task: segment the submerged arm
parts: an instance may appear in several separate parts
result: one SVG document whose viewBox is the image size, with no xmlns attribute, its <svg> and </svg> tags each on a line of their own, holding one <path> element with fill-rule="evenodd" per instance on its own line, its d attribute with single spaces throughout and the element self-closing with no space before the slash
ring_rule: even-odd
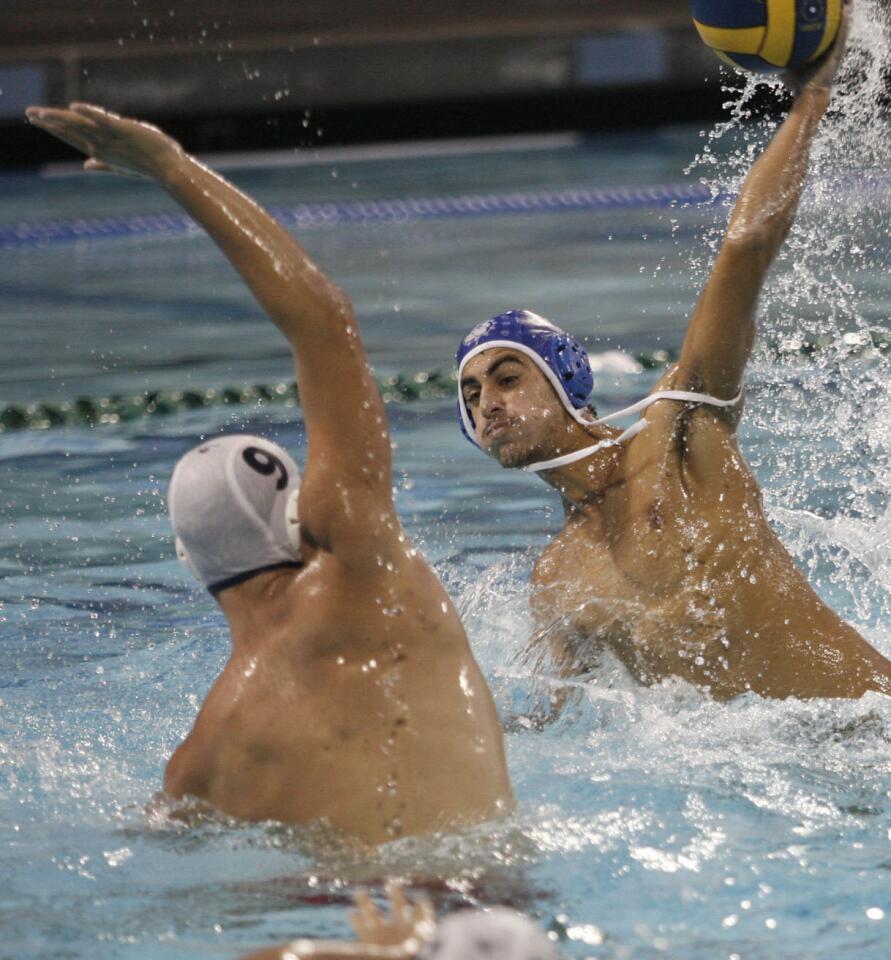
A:
<svg viewBox="0 0 891 960">
<path fill-rule="evenodd" d="M 377 515 L 392 512 L 389 438 L 382 404 L 347 296 L 325 277 L 300 244 L 258 204 L 187 153 L 159 129 L 85 104 L 73 104 L 70 109 L 29 108 L 28 120 L 87 154 L 86 168 L 136 173 L 156 180 L 210 235 L 246 282 L 261 306 L 284 334 L 294 354 L 309 448 L 299 511 L 322 546 L 333 546 L 332 537 L 350 548 L 368 525 L 355 522 L 370 509 Z"/>
<path fill-rule="evenodd" d="M 413 960 L 414 954 L 401 947 L 385 947 L 347 942 L 335 941 L 297 940 L 282 946 L 267 948 L 243 957 L 242 960 Z"/>
<path fill-rule="evenodd" d="M 436 927 L 436 917 L 430 902 L 426 897 L 415 903 L 410 903 L 398 882 L 390 881 L 385 885 L 390 908 L 390 917 L 380 911 L 363 889 L 358 889 L 354 895 L 357 908 L 350 917 L 356 936 L 356 942 L 297 940 L 283 947 L 272 948 L 252 954 L 241 960 L 414 960 L 422 946 L 432 940 Z"/>
</svg>

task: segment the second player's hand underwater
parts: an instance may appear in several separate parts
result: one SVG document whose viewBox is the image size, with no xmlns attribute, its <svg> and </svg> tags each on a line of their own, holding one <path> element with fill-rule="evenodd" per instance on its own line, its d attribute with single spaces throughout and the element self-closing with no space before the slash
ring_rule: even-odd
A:
<svg viewBox="0 0 891 960">
<path fill-rule="evenodd" d="M 308 446 L 303 477 L 288 453 L 266 439 L 239 434 L 209 439 L 182 457 L 171 479 L 168 500 L 180 557 L 218 600 L 231 630 L 232 655 L 206 698 L 193 729 L 168 762 L 164 787 L 173 798 L 194 797 L 225 813 L 248 820 L 323 821 L 369 843 L 473 823 L 510 811 L 513 805 L 497 711 L 456 612 L 441 584 L 402 530 L 392 499 L 391 448 L 385 413 L 348 298 L 320 270 L 293 237 L 252 200 L 190 156 L 158 129 L 82 103 L 67 109 L 31 108 L 29 121 L 88 154 L 87 168 L 140 174 L 156 180 L 210 234 L 283 333 L 294 354 Z"/>
</svg>

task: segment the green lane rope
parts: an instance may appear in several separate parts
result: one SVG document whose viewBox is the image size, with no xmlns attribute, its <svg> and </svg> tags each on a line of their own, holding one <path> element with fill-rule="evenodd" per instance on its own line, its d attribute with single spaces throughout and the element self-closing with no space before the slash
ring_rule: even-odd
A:
<svg viewBox="0 0 891 960">
<path fill-rule="evenodd" d="M 113 395 L 105 397 L 83 397 L 70 401 L 8 405 L 0 410 L 0 433 L 28 429 L 46 429 L 70 425 L 88 425 L 113 424 L 214 406 L 295 405 L 300 402 L 296 382 L 286 382 L 176 391 L 148 391 L 135 395 Z M 456 373 L 432 370 L 378 378 L 377 383 L 385 403 L 448 398 L 457 394 Z M 891 339 L 874 333 L 869 337 L 850 335 L 843 340 L 850 356 L 879 352 L 891 354 Z M 787 340 L 775 349 L 777 357 L 802 356 L 809 357 L 829 344 L 810 341 Z M 637 355 L 635 359 L 644 370 L 660 369 L 678 358 L 676 352 L 661 350 Z"/>
<path fill-rule="evenodd" d="M 224 405 L 233 406 L 262 405 L 297 405 L 299 398 L 296 383 L 292 381 L 273 384 L 259 384 L 200 390 L 150 391 L 135 395 L 113 395 L 106 397 L 81 397 L 74 401 L 35 403 L 24 405 L 9 405 L 0 410 L 0 432 L 28 429 L 45 429 L 68 425 L 89 425 L 121 423 L 148 417 L 163 416 L 200 408 Z M 379 378 L 377 382 L 385 403 L 429 399 L 440 399 L 455 395 L 457 388 L 455 374 L 434 370 Z"/>
</svg>

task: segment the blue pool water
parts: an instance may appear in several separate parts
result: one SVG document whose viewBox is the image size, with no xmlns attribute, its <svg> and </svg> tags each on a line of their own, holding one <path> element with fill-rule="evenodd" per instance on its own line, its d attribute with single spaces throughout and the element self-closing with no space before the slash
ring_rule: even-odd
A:
<svg viewBox="0 0 891 960">
<path fill-rule="evenodd" d="M 503 716 L 519 809 L 512 819 L 455 836 L 395 842 L 370 859 L 321 844 L 314 830 L 219 822 L 187 827 L 144 809 L 228 651 L 226 629 L 211 599 L 193 586 L 174 558 L 163 498 L 172 464 L 201 436 L 223 429 L 262 430 L 298 452 L 304 440 L 298 409 L 214 408 L 125 424 L 0 435 L 0 497 L 5 535 L 0 542 L 0 959 L 225 958 L 293 935 L 346 935 L 345 905 L 353 885 L 398 875 L 428 891 L 442 910 L 469 904 L 510 903 L 559 933 L 566 955 L 581 958 L 887 958 L 891 917 L 891 701 L 874 695 L 857 702 L 777 703 L 749 697 L 718 705 L 680 683 L 640 690 L 614 667 L 577 686 L 577 699 L 551 727 L 534 731 L 524 718 L 555 681 L 534 674 L 521 655 L 532 625 L 526 611 L 527 578 L 535 552 L 559 526 L 558 503 L 535 478 L 501 471 L 460 438 L 450 401 L 391 405 L 398 509 L 457 600 Z M 888 356 L 847 356 L 851 341 L 888 328 L 891 197 L 883 187 L 830 189 L 846 171 L 887 172 L 888 129 L 869 131 L 854 110 L 825 127 L 800 222 L 766 294 L 741 443 L 764 488 L 768 513 L 818 591 L 889 655 L 891 402 Z M 653 205 L 625 209 L 340 225 L 306 232 L 305 245 L 354 298 L 374 366 L 380 374 L 448 366 L 457 339 L 472 322 L 510 306 L 528 306 L 583 334 L 593 353 L 677 347 L 726 210 Z M 0 403 L 286 379 L 292 374 L 279 337 L 206 238 L 186 234 L 0 251 Z M 237 182 L 267 205 L 697 182 L 733 187 L 748 145 L 764 142 L 760 124 L 706 137 L 687 127 L 485 154 L 379 161 L 323 158 L 317 165 L 232 171 Z M 0 178 L 1 223 L 167 211 L 170 204 L 150 185 L 73 176 Z M 606 366 L 593 398 L 604 411 L 645 394 L 654 376 Z M 815 357 L 777 359 L 775 347 L 799 335 L 826 341 Z M 841 147 L 861 137 L 856 156 Z"/>
</svg>

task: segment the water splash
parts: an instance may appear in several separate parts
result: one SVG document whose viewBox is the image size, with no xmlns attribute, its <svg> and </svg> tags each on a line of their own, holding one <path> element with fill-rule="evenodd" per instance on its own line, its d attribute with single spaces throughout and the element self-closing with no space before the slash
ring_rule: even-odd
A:
<svg viewBox="0 0 891 960">
<path fill-rule="evenodd" d="M 879 0 L 860 0 L 856 6 L 847 56 L 840 71 L 830 107 L 814 141 L 809 175 L 797 220 L 764 290 L 759 319 L 759 342 L 751 368 L 746 451 L 765 490 L 767 508 L 785 543 L 829 602 L 864 629 L 887 621 L 891 608 L 886 547 L 891 487 L 888 456 L 891 449 L 891 361 L 868 346 L 888 331 L 889 297 L 887 271 L 891 248 L 891 113 L 888 102 L 891 71 L 891 13 Z M 707 142 L 687 172 L 698 175 L 716 196 L 737 191 L 750 167 L 782 121 L 758 116 L 757 103 L 786 96 L 779 82 L 748 74 L 740 86 L 727 87 L 729 118 L 707 134 Z M 689 265 L 703 284 L 722 239 L 728 204 L 704 233 L 706 256 L 693 256 Z M 887 653 L 891 639 L 885 629 L 880 645 Z M 855 359 L 852 347 L 868 348 Z M 807 345 L 821 345 L 821 350 L 809 354 Z"/>
</svg>

